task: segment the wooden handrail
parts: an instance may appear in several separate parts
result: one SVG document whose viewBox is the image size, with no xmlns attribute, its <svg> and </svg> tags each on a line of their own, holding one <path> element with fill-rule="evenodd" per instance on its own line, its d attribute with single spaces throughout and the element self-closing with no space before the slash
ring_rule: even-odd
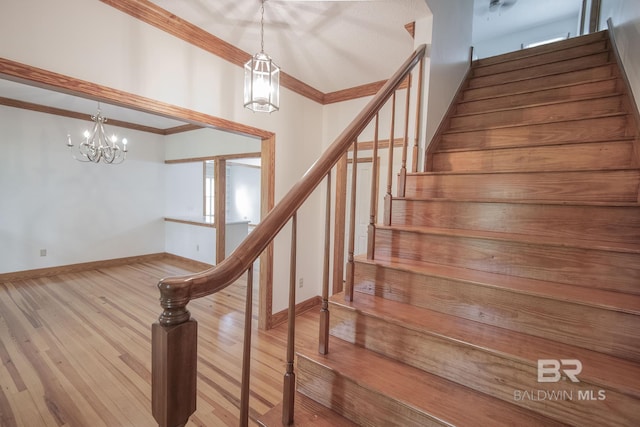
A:
<svg viewBox="0 0 640 427">
<path fill-rule="evenodd" d="M 296 212 L 340 160 L 345 158 L 350 146 L 354 143 L 354 157 L 357 149 L 354 142 L 389 99 L 393 95 L 395 105 L 395 92 L 416 65 L 425 56 L 426 46 L 422 44 L 401 66 L 357 116 L 281 200 L 227 258 L 208 270 L 196 274 L 164 278 L 159 283 L 160 303 L 163 310 L 157 322 L 152 325 L 152 409 L 155 420 L 163 427 L 184 426 L 195 409 L 196 399 L 197 357 L 197 323 L 190 316 L 187 306 L 190 300 L 213 294 L 229 286 L 247 270 L 251 282 L 253 276 L 251 266 L 289 220 L 293 218 L 291 278 L 290 282 L 289 337 L 287 348 L 287 371 L 285 375 L 283 423 L 287 425 L 293 423 L 293 403 L 295 392 L 295 375 L 293 371 L 293 342 L 295 307 L 295 242 Z M 240 426 L 248 426 L 249 353 L 251 328 L 250 295 L 248 294 L 246 310 Z M 327 305 L 328 282 L 323 287 L 323 306 Z M 350 251 L 351 271 L 353 276 L 353 247 Z M 354 185 L 357 158 L 353 158 Z M 325 315 L 324 327 L 328 329 L 328 311 Z M 319 350 L 327 352 L 327 339 Z M 252 292 L 252 287 L 248 284 L 247 293 Z M 328 336 L 328 331 L 321 331 L 322 335 Z M 393 151 L 392 143 L 389 150 L 390 156 Z M 325 271 L 328 258 L 325 254 Z M 394 140 L 392 131 L 390 141 Z M 330 215 L 327 210 L 327 222 Z"/>
<path fill-rule="evenodd" d="M 225 259 L 214 267 L 197 274 L 165 278 L 158 283 L 161 296 L 160 301 L 163 311 L 159 318 L 159 323 L 164 326 L 178 325 L 189 320 L 190 316 L 186 306 L 190 300 L 213 294 L 227 287 L 241 276 L 268 245 L 329 172 L 354 141 L 424 55 L 426 50 L 426 45 L 420 45 L 386 83 L 351 123 L 336 139 L 325 152 L 258 225 L 248 237 Z"/>
</svg>

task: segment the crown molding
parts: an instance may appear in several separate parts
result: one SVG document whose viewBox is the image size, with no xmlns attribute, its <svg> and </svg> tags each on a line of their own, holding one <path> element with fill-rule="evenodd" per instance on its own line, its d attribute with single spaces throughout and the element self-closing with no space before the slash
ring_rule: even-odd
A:
<svg viewBox="0 0 640 427">
<path fill-rule="evenodd" d="M 4 58 L 0 58 L 0 76 L 9 80 L 29 84 L 34 86 L 58 91 L 64 93 L 82 96 L 86 98 L 109 103 L 119 106 L 147 112 L 184 121 L 196 125 L 203 125 L 235 133 L 258 137 L 262 139 L 273 137 L 271 132 L 181 107 L 97 84 L 17 62 Z"/>
<path fill-rule="evenodd" d="M 99 0 L 139 20 L 155 27 L 234 64 L 242 68 L 252 55 L 175 15 L 147 0 Z M 323 105 L 374 95 L 385 81 L 371 83 L 330 93 L 325 93 L 284 72 L 281 72 L 280 85 L 298 94 Z"/>
</svg>

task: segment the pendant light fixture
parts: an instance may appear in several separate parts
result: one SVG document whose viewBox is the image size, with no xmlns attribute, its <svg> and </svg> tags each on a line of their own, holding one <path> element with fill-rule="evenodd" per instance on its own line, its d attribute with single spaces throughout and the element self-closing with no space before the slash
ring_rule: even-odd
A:
<svg viewBox="0 0 640 427">
<path fill-rule="evenodd" d="M 261 0 L 261 51 L 253 56 L 244 66 L 245 73 L 244 86 L 244 106 L 249 109 L 255 112 L 266 112 L 270 113 L 279 110 L 279 83 L 280 69 L 264 51 L 264 4 L 265 0 Z"/>
<path fill-rule="evenodd" d="M 118 140 L 115 134 L 111 136 L 107 136 L 104 126 L 107 120 L 102 114 L 99 103 L 97 114 L 91 116 L 91 120 L 94 122 L 92 131 L 85 130 L 84 135 L 84 139 L 77 147 L 72 143 L 70 134 L 67 135 L 67 146 L 72 152 L 72 157 L 81 162 L 90 162 L 97 163 L 102 162 L 108 164 L 117 164 L 121 163 L 125 160 L 128 151 L 127 146 L 127 139 Z"/>
</svg>

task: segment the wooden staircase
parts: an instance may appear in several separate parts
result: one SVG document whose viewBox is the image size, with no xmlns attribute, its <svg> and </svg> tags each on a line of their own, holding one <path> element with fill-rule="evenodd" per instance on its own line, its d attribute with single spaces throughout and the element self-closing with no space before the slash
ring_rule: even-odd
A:
<svg viewBox="0 0 640 427">
<path fill-rule="evenodd" d="M 331 425 L 400 426 L 461 425 L 476 426 L 513 425 L 640 426 L 640 154 L 636 119 L 606 31 L 557 43 L 476 61 L 456 104 L 434 142 L 435 149 L 428 158 L 428 172 L 407 175 L 405 197 L 392 200 L 390 226 L 376 226 L 374 260 L 359 255 L 355 262 L 355 301 L 347 303 L 341 293 L 330 298 L 331 336 L 329 355 L 300 351 L 297 362 L 298 393 L 333 410 L 343 421 L 333 420 Z"/>
</svg>

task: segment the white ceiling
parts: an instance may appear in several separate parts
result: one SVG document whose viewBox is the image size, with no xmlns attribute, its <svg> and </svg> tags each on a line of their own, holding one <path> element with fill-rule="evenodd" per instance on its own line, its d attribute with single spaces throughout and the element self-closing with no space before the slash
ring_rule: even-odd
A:
<svg viewBox="0 0 640 427">
<path fill-rule="evenodd" d="M 500 0 L 503 6 L 490 11 L 489 6 L 491 0 L 474 0 L 473 42 L 493 38 L 536 27 L 549 22 L 557 21 L 579 14 L 583 0 Z"/>
<path fill-rule="evenodd" d="M 429 14 L 425 0 L 339 0 L 322 1 L 300 0 L 267 0 L 265 4 L 264 21 L 264 50 L 284 72 L 325 93 L 387 79 L 413 51 L 413 39 L 403 26 Z M 150 0 L 159 6 L 250 54 L 260 52 L 260 0 Z"/>
<path fill-rule="evenodd" d="M 382 80 L 390 76 L 412 51 L 414 43 L 403 26 L 429 13 L 425 0 L 267 0 L 265 7 L 265 50 L 285 72 L 325 93 Z M 251 54 L 260 50 L 260 0 L 151 0 L 152 2 Z M 511 7 L 489 13 L 489 0 L 465 0 L 474 3 L 474 40 L 480 40 L 507 34 L 517 29 L 529 28 L 573 14 L 579 9 L 582 0 L 519 0 Z M 97 109 L 96 102 L 33 88 L 0 79 L 0 96 L 91 114 Z M 106 117 L 161 128 L 170 128 L 181 123 L 147 114 L 103 104 L 102 109 Z"/>
</svg>

